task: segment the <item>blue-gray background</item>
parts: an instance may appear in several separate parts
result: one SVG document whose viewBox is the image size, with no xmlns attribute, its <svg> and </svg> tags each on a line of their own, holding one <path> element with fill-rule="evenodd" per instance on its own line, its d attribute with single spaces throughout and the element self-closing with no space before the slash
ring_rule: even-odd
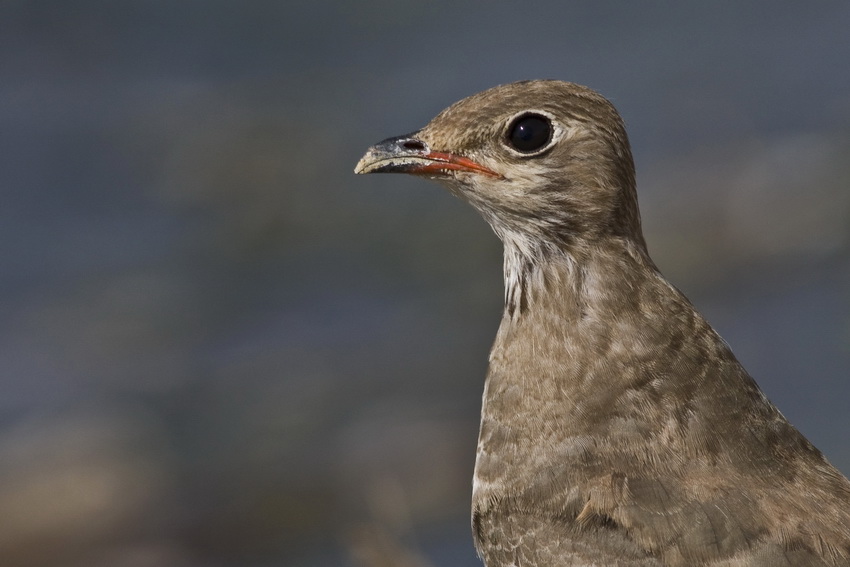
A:
<svg viewBox="0 0 850 567">
<path fill-rule="evenodd" d="M 7 1 L 0 3 L 0 388 L 0 561 L 3 565 L 87 567 L 333 565 L 378 565 L 379 554 L 439 565 L 477 565 L 467 523 L 479 404 L 487 353 L 501 313 L 501 253 L 499 243 L 478 215 L 431 183 L 399 176 L 354 177 L 352 167 L 368 145 L 388 136 L 415 130 L 450 102 L 493 85 L 525 78 L 557 78 L 588 84 L 612 99 L 626 119 L 636 155 L 644 223 L 652 254 L 664 272 L 704 311 L 774 401 L 845 472 L 850 471 L 850 10 L 848 2 L 560 2 L 82 1 Z"/>
</svg>

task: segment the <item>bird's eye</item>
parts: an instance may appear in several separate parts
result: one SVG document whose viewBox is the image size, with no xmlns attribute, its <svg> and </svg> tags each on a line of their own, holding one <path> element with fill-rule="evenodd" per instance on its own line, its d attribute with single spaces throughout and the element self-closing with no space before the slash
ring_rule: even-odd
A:
<svg viewBox="0 0 850 567">
<path fill-rule="evenodd" d="M 553 132 L 552 124 L 548 117 L 539 114 L 529 113 L 519 115 L 514 119 L 509 126 L 507 132 L 507 141 L 511 148 L 523 153 L 532 153 L 544 147 L 551 141 Z"/>
</svg>

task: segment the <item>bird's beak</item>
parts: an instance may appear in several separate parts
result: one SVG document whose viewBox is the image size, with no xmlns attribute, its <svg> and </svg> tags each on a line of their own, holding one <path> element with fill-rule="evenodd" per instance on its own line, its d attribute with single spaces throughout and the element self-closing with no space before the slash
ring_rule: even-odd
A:
<svg viewBox="0 0 850 567">
<path fill-rule="evenodd" d="M 441 176 L 453 171 L 461 171 L 501 178 L 501 175 L 468 158 L 445 152 L 432 151 L 426 143 L 417 138 L 416 134 L 409 134 L 384 140 L 371 147 L 355 167 L 355 174 L 378 173 L 405 173 L 432 176 Z"/>
</svg>

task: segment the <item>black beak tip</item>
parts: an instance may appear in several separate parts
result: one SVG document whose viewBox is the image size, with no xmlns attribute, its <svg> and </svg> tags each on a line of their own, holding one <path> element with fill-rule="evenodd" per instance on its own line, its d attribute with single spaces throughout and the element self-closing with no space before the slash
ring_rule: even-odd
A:
<svg viewBox="0 0 850 567">
<path fill-rule="evenodd" d="M 355 174 L 378 173 L 407 173 L 413 171 L 417 164 L 416 159 L 421 160 L 429 151 L 428 146 L 417 137 L 418 131 L 410 134 L 388 138 L 370 147 L 366 153 L 357 164 L 354 170 Z"/>
</svg>

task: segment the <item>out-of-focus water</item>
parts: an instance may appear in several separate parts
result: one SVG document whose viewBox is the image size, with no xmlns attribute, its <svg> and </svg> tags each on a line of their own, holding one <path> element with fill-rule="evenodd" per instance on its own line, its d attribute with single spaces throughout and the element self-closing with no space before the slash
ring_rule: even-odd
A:
<svg viewBox="0 0 850 567">
<path fill-rule="evenodd" d="M 850 372 L 850 120 L 850 4 L 780 6 L 765 0 L 716 4 L 493 2 L 487 4 L 364 2 L 10 2 L 0 4 L 0 385 L 0 564 L 36 566 L 110 566 L 351 565 L 391 543 L 435 565 L 476 565 L 467 518 L 483 374 L 502 302 L 500 244 L 476 214 L 432 184 L 396 176 L 356 178 L 352 166 L 370 143 L 416 129 L 451 102 L 495 84 L 528 78 L 560 78 L 594 86 L 618 105 L 628 124 L 637 162 L 645 230 L 656 261 L 709 317 L 778 407 L 844 471 L 850 473 L 850 415 L 846 410 Z"/>
</svg>

